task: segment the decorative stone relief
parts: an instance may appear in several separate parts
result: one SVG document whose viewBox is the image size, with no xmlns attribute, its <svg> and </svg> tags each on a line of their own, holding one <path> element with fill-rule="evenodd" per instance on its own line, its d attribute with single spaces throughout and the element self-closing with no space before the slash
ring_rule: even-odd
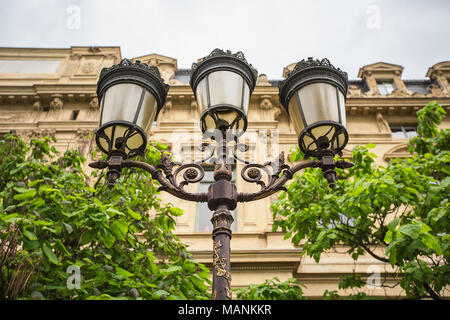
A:
<svg viewBox="0 0 450 320">
<path fill-rule="evenodd" d="M 173 104 L 172 100 L 172 96 L 167 96 L 165 104 L 162 109 L 162 112 L 163 114 L 171 111 Z"/>
<path fill-rule="evenodd" d="M 81 71 L 86 74 L 90 74 L 95 73 L 97 65 L 97 63 L 91 60 L 87 60 L 89 61 L 84 62 L 81 67 Z"/>
<path fill-rule="evenodd" d="M 395 146 L 389 150 L 383 155 L 383 159 L 386 161 L 389 161 L 390 159 L 397 158 L 404 158 L 413 156 L 409 153 L 407 146 L 407 144 L 400 144 Z"/>
<path fill-rule="evenodd" d="M 361 89 L 356 85 L 350 85 L 348 95 L 354 97 L 361 97 L 362 95 Z"/>
<path fill-rule="evenodd" d="M 91 110 L 97 110 L 99 109 L 99 105 L 98 96 L 97 98 L 96 96 L 92 98 L 89 103 L 89 106 Z"/>
<path fill-rule="evenodd" d="M 38 112 L 42 111 L 42 107 L 41 102 L 39 98 L 36 98 L 34 103 L 33 104 L 33 111 Z"/>
<path fill-rule="evenodd" d="M 62 99 L 62 95 L 54 95 L 52 100 L 51 101 L 49 105 L 51 111 L 52 110 L 58 111 L 62 110 L 62 108 L 64 104 Z"/>
<path fill-rule="evenodd" d="M 49 111 L 48 115 L 48 119 L 55 120 L 59 120 L 64 103 L 62 99 L 62 95 L 53 95 L 49 105 L 50 110 Z"/>
<path fill-rule="evenodd" d="M 20 130 L 15 133 L 25 142 L 28 143 L 33 139 L 38 139 L 44 136 L 51 137 L 55 137 L 56 133 L 56 129 L 45 128 L 47 129 L 34 129 Z"/>
<path fill-rule="evenodd" d="M 275 106 L 274 109 L 274 120 L 277 120 L 278 121 L 280 116 L 282 113 L 282 108 L 279 106 Z"/>
<path fill-rule="evenodd" d="M 441 87 L 439 85 L 435 84 L 431 84 L 429 87 L 429 93 L 426 94 L 426 96 L 436 97 L 440 97 L 444 96 L 444 94 Z"/>
<path fill-rule="evenodd" d="M 131 59 L 134 61 L 138 60 L 151 66 L 155 66 L 159 69 L 160 75 L 166 84 L 173 85 L 185 85 L 180 81 L 175 79 L 175 73 L 177 69 L 177 60 L 172 58 L 160 55 L 154 54 L 144 56 Z"/>
<path fill-rule="evenodd" d="M 271 86 L 270 82 L 269 82 L 266 74 L 260 74 L 258 77 L 257 82 L 256 84 L 260 86 Z"/>
<path fill-rule="evenodd" d="M 378 129 L 380 133 L 391 133 L 391 131 L 390 127 L 388 123 L 383 117 L 382 113 L 380 112 L 379 111 L 376 115 L 376 121 Z"/>
<path fill-rule="evenodd" d="M 444 95 L 446 95 L 450 93 L 450 85 L 447 79 L 450 78 L 450 61 L 444 61 L 434 65 L 428 69 L 426 76 L 438 83 L 443 94 Z"/>
<path fill-rule="evenodd" d="M 268 110 L 272 109 L 273 105 L 271 99 L 270 99 L 271 97 L 267 95 L 265 95 L 261 97 L 261 100 L 260 105 L 259 105 L 262 110 Z"/>
<path fill-rule="evenodd" d="M 264 111 L 264 112 L 268 111 L 272 111 L 272 116 L 273 118 L 269 120 L 278 120 L 282 112 L 282 109 L 278 106 L 274 105 L 272 101 L 272 96 L 268 95 L 262 95 L 260 101 L 259 105 L 260 109 Z"/>
<path fill-rule="evenodd" d="M 75 139 L 77 144 L 77 148 L 80 154 L 84 155 L 89 154 L 92 152 L 93 146 L 94 146 L 92 137 L 90 137 L 91 133 L 91 131 L 87 129 L 78 129 L 76 133 L 76 137 Z"/>
<path fill-rule="evenodd" d="M 191 112 L 196 112 L 198 109 L 198 104 L 196 100 L 194 95 L 193 94 L 190 98 L 190 104 Z"/>
</svg>

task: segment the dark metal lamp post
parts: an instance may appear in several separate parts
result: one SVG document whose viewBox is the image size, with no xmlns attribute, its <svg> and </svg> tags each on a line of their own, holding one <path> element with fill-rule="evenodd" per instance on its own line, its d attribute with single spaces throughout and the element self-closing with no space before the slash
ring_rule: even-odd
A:
<svg viewBox="0 0 450 320">
<path fill-rule="evenodd" d="M 140 168 L 148 172 L 161 184 L 160 191 L 165 191 L 181 199 L 197 202 L 206 202 L 213 213 L 211 221 L 213 225 L 213 299 L 224 300 L 231 299 L 230 248 L 232 213 L 238 203 L 259 200 L 285 189 L 284 185 L 297 171 L 307 168 L 321 168 L 330 186 L 334 186 L 336 175 L 335 168 L 349 168 L 354 164 L 341 160 L 335 161 L 334 156 L 341 153 L 348 141 L 348 136 L 345 126 L 345 99 L 348 85 L 347 74 L 332 66 L 326 58 L 321 61 L 309 58 L 298 63 L 287 79 L 279 83 L 280 100 L 292 119 L 299 138 L 299 146 L 306 158 L 313 157 L 318 159 L 302 162 L 292 167 L 285 164 L 283 152 L 277 160 L 261 164 L 250 163 L 240 158 L 236 153 L 248 151 L 248 146 L 239 142 L 239 138 L 247 129 L 247 113 L 250 97 L 256 84 L 257 72 L 246 60 L 242 52 L 235 53 L 215 49 L 206 57 L 193 64 L 190 83 L 201 110 L 201 128 L 204 135 L 216 141 L 217 147 L 205 142 L 199 146 L 200 150 L 209 152 L 207 157 L 189 165 L 172 162 L 164 152 L 161 157 L 161 164 L 155 167 L 143 162 L 130 159 L 144 152 L 147 141 L 146 135 L 165 102 L 168 87 L 161 78 L 157 68 L 125 59 L 119 64 L 102 70 L 97 91 L 101 107 L 100 123 L 96 135 L 97 146 L 109 156 L 106 161 L 100 160 L 89 165 L 94 168 L 101 169 L 108 168 L 107 178 L 110 188 L 119 177 L 123 167 Z M 205 173 L 201 164 L 208 161 L 214 163 L 214 182 L 210 186 L 207 193 L 191 193 L 184 189 L 185 185 L 201 182 Z M 232 165 L 236 160 L 245 163 L 240 174 L 245 181 L 260 185 L 260 190 L 253 193 L 240 193 L 232 181 Z M 182 173 L 183 180 L 178 183 L 178 176 Z M 268 176 L 267 182 L 263 181 L 263 174 Z"/>
</svg>

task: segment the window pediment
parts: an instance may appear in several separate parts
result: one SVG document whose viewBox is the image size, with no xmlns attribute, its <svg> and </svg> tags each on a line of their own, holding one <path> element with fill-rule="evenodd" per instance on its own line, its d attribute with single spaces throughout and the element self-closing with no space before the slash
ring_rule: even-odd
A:
<svg viewBox="0 0 450 320">
<path fill-rule="evenodd" d="M 389 150 L 383 155 L 383 159 L 388 162 L 391 160 L 389 159 L 400 158 L 405 158 L 413 156 L 409 152 L 407 148 L 407 144 L 401 144 L 396 146 L 395 146 Z"/>
</svg>

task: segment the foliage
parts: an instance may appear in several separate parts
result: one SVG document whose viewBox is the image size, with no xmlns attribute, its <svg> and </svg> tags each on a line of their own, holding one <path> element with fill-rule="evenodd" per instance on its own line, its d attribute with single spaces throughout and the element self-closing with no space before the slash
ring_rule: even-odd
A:
<svg viewBox="0 0 450 320">
<path fill-rule="evenodd" d="M 209 272 L 204 266 L 195 262 L 174 233 L 175 217 L 184 213 L 181 209 L 162 204 L 157 196 L 157 184 L 147 172 L 124 169 L 122 176 L 113 189 L 105 188 L 103 173 L 97 179 L 95 170 L 90 177 L 83 172 L 84 158 L 74 150 L 70 150 L 61 155 L 52 147 L 50 138 L 34 139 L 27 146 L 18 136 L 6 135 L 0 143 L 0 239 L 3 247 L 14 246 L 18 254 L 8 256 L 4 254 L 0 257 L 4 262 L 0 275 L 0 298 L 91 299 L 208 299 L 207 288 Z M 17 265 L 26 260 L 31 262 L 35 270 L 26 281 L 16 285 L 23 290 L 15 295 L 9 294 L 8 287 Z M 144 160 L 154 165 L 158 162 L 164 147 L 160 145 L 149 147 Z M 17 230 L 17 244 L 11 246 L 11 230 Z M 81 276 L 81 282 L 78 290 L 76 275 L 77 267 Z"/>
<path fill-rule="evenodd" d="M 255 285 L 251 285 L 247 288 L 236 290 L 237 295 L 238 299 L 245 300 L 303 300 L 307 298 L 303 296 L 303 290 L 304 286 L 295 279 L 291 278 L 284 282 L 280 282 L 279 278 L 275 278 L 271 279 L 267 279 L 263 284 Z"/>
<path fill-rule="evenodd" d="M 345 175 L 347 179 L 337 181 L 335 189 L 329 189 L 320 169 L 310 169 L 295 177 L 288 189 L 272 206 L 274 218 L 274 230 L 281 229 L 295 245 L 301 244 L 305 253 L 319 262 L 322 253 L 339 245 L 348 245 L 348 252 L 355 261 L 366 252 L 380 261 L 390 263 L 395 269 L 401 279 L 400 284 L 409 297 L 418 298 L 429 297 L 439 299 L 450 282 L 450 268 L 448 262 L 450 251 L 449 219 L 450 211 L 450 130 L 438 129 L 441 120 L 445 115 L 444 109 L 436 102 L 431 102 L 418 112 L 418 136 L 410 140 L 408 147 L 410 152 L 414 154 L 409 158 L 391 160 L 387 167 L 378 167 L 374 165 L 375 155 L 369 151 L 375 145 L 357 146 L 352 151 L 352 160 L 356 166 L 349 169 L 347 174 L 342 170 L 337 170 L 339 175 Z M 376 253 L 374 248 L 385 248 L 385 257 Z M 302 156 L 298 151 L 290 160 L 298 160 Z"/>
</svg>

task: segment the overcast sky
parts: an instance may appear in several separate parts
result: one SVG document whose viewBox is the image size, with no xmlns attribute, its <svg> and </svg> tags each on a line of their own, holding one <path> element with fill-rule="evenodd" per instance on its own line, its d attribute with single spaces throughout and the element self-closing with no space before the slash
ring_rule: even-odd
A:
<svg viewBox="0 0 450 320">
<path fill-rule="evenodd" d="M 67 48 L 71 46 L 120 46 L 122 55 L 129 58 L 155 53 L 177 58 L 179 68 L 189 68 L 193 62 L 209 53 L 216 47 L 237 51 L 243 51 L 248 61 L 261 73 L 267 74 L 270 79 L 280 79 L 283 67 L 310 56 L 320 58 L 327 57 L 335 65 L 348 72 L 350 79 L 356 79 L 359 67 L 380 61 L 403 65 L 404 69 L 403 79 L 424 79 L 428 68 L 439 61 L 450 60 L 450 0 L 346 0 L 334 1 L 316 0 L 312 1 L 290 0 L 98 0 L 0 0 L 0 47 L 24 47 Z"/>
</svg>

